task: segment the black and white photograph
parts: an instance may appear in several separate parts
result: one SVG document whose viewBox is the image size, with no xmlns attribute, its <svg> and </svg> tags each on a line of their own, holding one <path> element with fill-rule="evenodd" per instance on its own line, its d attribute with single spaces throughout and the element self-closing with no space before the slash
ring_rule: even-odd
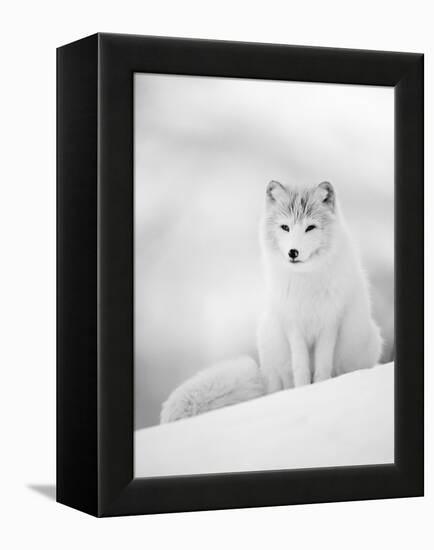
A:
<svg viewBox="0 0 434 550">
<path fill-rule="evenodd" d="M 134 73 L 134 476 L 150 477 L 385 464 L 394 463 L 394 350 L 394 90 L 390 87 L 233 78 Z"/>
<path fill-rule="evenodd" d="M 312 550 L 367 550 L 434 547 L 433 404 L 434 247 L 433 116 L 434 35 L 429 2 L 391 3 L 368 0 L 359 4 L 333 0 L 247 2 L 183 0 L 61 3 L 24 1 L 2 5 L 2 216 L 2 399 L 2 519 L 0 548 L 40 550 L 135 549 L 138 545 L 155 550 Z"/>
</svg>

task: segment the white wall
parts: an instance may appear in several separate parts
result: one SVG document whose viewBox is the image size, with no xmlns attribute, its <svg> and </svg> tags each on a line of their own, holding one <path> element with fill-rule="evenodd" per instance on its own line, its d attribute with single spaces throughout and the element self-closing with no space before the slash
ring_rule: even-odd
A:
<svg viewBox="0 0 434 550">
<path fill-rule="evenodd" d="M 104 520 L 98 521 L 61 506 L 29 489 L 28 485 L 53 485 L 55 464 L 55 166 L 55 47 L 96 31 L 179 36 L 360 48 L 418 51 L 426 52 L 427 119 L 427 182 L 432 181 L 432 88 L 434 43 L 429 3 L 421 0 L 388 2 L 379 0 L 358 2 L 328 0 L 312 2 L 221 0 L 217 2 L 123 0 L 56 2 L 43 1 L 6 3 L 1 12 L 1 74 L 0 130 L 2 138 L 0 221 L 1 248 L 0 295 L 2 328 L 1 363 L 3 376 L 0 387 L 2 463 L 0 477 L 2 517 L 0 544 L 6 548 L 86 548 L 103 547 L 193 548 L 311 548 L 356 549 L 398 547 L 430 548 L 433 542 L 432 517 L 434 509 L 432 467 L 427 472 L 427 498 L 418 499 L 275 508 Z M 433 279 L 433 191 L 429 185 L 426 202 L 432 216 L 427 220 L 427 280 Z M 433 423 L 433 377 L 428 367 L 427 446 L 428 460 L 432 465 Z M 432 332 L 432 289 L 427 287 L 427 332 Z M 427 365 L 433 360 L 432 343 L 427 341 Z"/>
</svg>

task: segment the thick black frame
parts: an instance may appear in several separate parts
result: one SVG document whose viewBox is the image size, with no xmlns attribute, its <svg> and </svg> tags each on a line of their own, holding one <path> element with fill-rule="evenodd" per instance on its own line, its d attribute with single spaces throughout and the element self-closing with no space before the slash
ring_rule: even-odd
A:
<svg viewBox="0 0 434 550">
<path fill-rule="evenodd" d="M 402 53 L 105 34 L 97 34 L 57 49 L 57 71 L 58 306 L 57 357 L 57 501 L 98 516 L 107 516 L 415 496 L 423 495 L 423 183 L 423 54 Z M 392 86 L 395 90 L 395 193 L 396 311 L 395 464 L 389 465 L 291 470 L 133 479 L 133 76 L 135 72 Z"/>
</svg>

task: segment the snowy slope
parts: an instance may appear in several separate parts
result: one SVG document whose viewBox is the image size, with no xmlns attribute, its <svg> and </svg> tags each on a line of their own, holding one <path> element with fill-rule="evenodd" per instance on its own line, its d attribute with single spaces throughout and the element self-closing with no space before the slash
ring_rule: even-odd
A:
<svg viewBox="0 0 434 550">
<path fill-rule="evenodd" d="M 135 476 L 139 477 L 319 467 L 390 463 L 394 461 L 394 364 L 390 363 L 368 370 L 354 372 L 334 379 L 297 389 L 288 390 L 177 422 L 135 431 Z"/>
</svg>

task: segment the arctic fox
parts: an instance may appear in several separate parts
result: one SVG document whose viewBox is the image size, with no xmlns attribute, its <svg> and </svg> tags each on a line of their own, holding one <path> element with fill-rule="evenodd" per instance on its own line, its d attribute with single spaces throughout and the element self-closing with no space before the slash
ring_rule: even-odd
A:
<svg viewBox="0 0 434 550">
<path fill-rule="evenodd" d="M 242 358 L 206 369 L 177 388 L 162 406 L 161 422 L 169 422 L 281 390 L 318 382 L 348 372 L 372 367 L 379 361 L 382 343 L 379 329 L 372 318 L 368 283 L 355 247 L 350 238 L 333 186 L 327 181 L 315 186 L 301 187 L 270 181 L 266 188 L 265 207 L 260 232 L 266 284 L 266 306 L 258 327 L 259 368 L 251 358 Z"/>
</svg>

